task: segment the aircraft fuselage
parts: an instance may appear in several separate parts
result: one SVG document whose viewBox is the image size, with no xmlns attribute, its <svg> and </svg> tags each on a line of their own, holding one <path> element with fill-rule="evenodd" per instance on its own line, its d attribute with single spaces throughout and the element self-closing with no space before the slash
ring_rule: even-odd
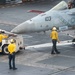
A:
<svg viewBox="0 0 75 75">
<path fill-rule="evenodd" d="M 66 26 L 71 27 L 69 26 L 74 26 L 75 24 L 75 8 L 71 9 L 63 10 L 58 10 L 48 11 L 44 13 L 40 14 L 37 16 L 31 19 L 26 21 L 18 26 L 12 30 L 12 32 L 19 33 L 23 33 L 34 32 L 38 32 L 50 30 L 53 26 L 59 27 Z"/>
</svg>

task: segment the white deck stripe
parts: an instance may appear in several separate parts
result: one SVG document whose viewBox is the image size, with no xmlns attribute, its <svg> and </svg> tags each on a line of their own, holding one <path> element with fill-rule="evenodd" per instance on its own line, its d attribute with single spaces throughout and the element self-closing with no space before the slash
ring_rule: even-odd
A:
<svg viewBox="0 0 75 75">
<path fill-rule="evenodd" d="M 37 48 L 48 47 L 52 46 L 52 43 L 44 43 L 46 44 L 41 44 L 37 45 L 27 46 L 26 49 L 33 48 Z M 59 43 L 57 43 L 57 46 L 67 45 L 71 45 L 72 44 L 71 40 L 66 40 L 68 41 L 62 41 Z"/>
</svg>

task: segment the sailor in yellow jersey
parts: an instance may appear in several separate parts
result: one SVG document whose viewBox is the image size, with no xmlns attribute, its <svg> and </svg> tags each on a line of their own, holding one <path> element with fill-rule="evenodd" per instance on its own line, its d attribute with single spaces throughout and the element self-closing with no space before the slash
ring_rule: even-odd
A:
<svg viewBox="0 0 75 75">
<path fill-rule="evenodd" d="M 15 66 L 15 54 L 16 46 L 15 41 L 16 40 L 12 39 L 9 41 L 11 42 L 8 46 L 9 58 L 9 69 L 11 69 L 16 70 L 17 68 Z"/>
<path fill-rule="evenodd" d="M 50 36 L 52 40 L 53 45 L 52 49 L 51 54 L 56 54 L 54 53 L 59 54 L 61 53 L 57 50 L 56 45 L 58 40 L 59 43 L 58 33 L 56 27 L 54 27 L 53 26 L 52 31 L 50 35 Z"/>
<path fill-rule="evenodd" d="M 4 38 L 8 38 L 8 36 L 3 33 L 5 32 L 0 31 L 0 47 L 2 45 L 2 41 Z"/>
</svg>

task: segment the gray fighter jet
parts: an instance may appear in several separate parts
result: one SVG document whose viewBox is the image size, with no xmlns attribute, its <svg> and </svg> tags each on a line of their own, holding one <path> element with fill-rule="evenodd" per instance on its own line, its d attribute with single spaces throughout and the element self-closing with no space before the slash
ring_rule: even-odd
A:
<svg viewBox="0 0 75 75">
<path fill-rule="evenodd" d="M 46 12 L 40 14 L 35 17 L 34 17 L 31 19 L 26 21 L 14 28 L 11 32 L 18 33 L 23 33 L 34 32 L 38 32 L 50 30 L 53 26 L 55 26 L 60 29 L 62 30 L 63 29 L 68 29 L 68 27 L 73 26 L 75 25 L 75 9 L 67 9 L 68 7 L 67 3 L 64 1 L 62 1 L 50 10 Z M 65 9 L 66 8 L 66 10 L 62 10 Z"/>
</svg>

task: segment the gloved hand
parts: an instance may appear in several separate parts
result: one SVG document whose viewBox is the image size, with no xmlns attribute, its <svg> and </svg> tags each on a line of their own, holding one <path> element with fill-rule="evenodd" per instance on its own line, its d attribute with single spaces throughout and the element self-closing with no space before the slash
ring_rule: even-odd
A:
<svg viewBox="0 0 75 75">
<path fill-rule="evenodd" d="M 11 53 L 14 55 L 15 53 L 16 52 Z"/>
</svg>

